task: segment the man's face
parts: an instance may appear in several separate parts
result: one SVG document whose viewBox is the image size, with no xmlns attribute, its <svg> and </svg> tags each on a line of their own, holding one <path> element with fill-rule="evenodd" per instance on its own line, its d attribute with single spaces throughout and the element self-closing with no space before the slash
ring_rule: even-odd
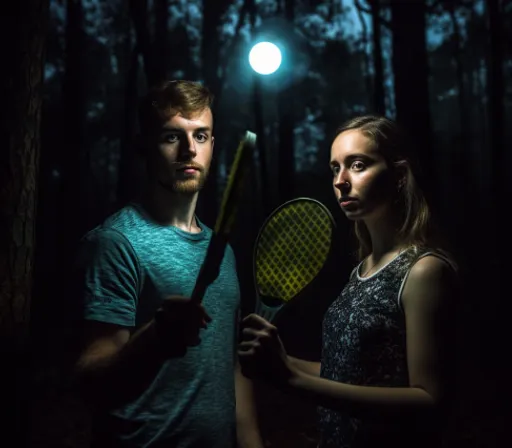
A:
<svg viewBox="0 0 512 448">
<path fill-rule="evenodd" d="M 214 143 L 214 139 L 212 135 L 213 125 L 212 111 L 208 108 L 197 112 L 188 117 L 178 114 L 162 124 L 161 128 L 155 134 L 156 141 L 152 138 L 150 139 L 157 144 L 151 146 L 148 152 L 148 166 L 151 179 L 167 190 L 175 193 L 188 194 L 198 193 L 206 182 L 211 162 Z"/>
</svg>

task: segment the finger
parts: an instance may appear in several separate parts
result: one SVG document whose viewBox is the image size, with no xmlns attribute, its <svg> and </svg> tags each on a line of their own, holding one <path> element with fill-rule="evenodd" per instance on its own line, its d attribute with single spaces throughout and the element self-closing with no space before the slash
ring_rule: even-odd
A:
<svg viewBox="0 0 512 448">
<path fill-rule="evenodd" d="M 255 355 L 255 351 L 259 346 L 258 342 L 251 341 L 244 341 L 238 344 L 238 351 L 241 352 L 246 353 L 250 352 Z"/>
<path fill-rule="evenodd" d="M 246 348 L 241 349 L 243 348 L 238 349 L 237 353 L 239 358 L 243 359 L 247 358 L 251 358 L 255 356 L 256 354 L 255 350 L 252 346 L 251 348 L 248 347 Z"/>
<path fill-rule="evenodd" d="M 264 338 L 269 336 L 266 330 L 259 330 L 249 327 L 247 327 L 242 329 L 241 336 L 242 336 L 242 340 L 250 340 Z"/>
<path fill-rule="evenodd" d="M 202 312 L 203 318 L 206 323 L 210 323 L 212 320 L 211 316 L 208 314 L 202 305 L 200 305 L 200 308 Z"/>
<path fill-rule="evenodd" d="M 260 329 L 277 328 L 272 325 L 272 324 L 262 317 L 256 314 L 252 313 L 253 314 L 250 314 L 242 320 L 242 326 L 245 327 L 251 327 L 256 329 Z"/>
</svg>

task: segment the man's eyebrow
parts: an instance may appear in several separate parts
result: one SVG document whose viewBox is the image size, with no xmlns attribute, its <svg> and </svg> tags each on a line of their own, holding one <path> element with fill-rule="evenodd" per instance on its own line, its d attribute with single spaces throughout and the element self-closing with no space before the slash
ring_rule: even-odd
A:
<svg viewBox="0 0 512 448">
<path fill-rule="evenodd" d="M 186 130 L 182 128 L 173 127 L 164 125 L 162 128 L 162 132 L 171 132 L 182 133 L 186 133 Z M 193 130 L 195 132 L 210 132 L 211 128 L 207 126 L 203 127 L 200 127 Z"/>
</svg>

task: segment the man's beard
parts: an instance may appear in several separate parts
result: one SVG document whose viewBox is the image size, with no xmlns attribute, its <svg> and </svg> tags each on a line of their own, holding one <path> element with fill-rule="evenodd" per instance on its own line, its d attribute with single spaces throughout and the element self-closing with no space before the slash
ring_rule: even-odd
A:
<svg viewBox="0 0 512 448">
<path fill-rule="evenodd" d="M 194 194 L 200 191 L 204 186 L 206 182 L 208 175 L 208 171 L 201 171 L 198 176 L 190 177 L 192 178 L 177 179 L 173 179 L 171 183 L 167 183 L 160 181 L 160 185 L 165 189 L 171 192 L 181 194 Z"/>
</svg>

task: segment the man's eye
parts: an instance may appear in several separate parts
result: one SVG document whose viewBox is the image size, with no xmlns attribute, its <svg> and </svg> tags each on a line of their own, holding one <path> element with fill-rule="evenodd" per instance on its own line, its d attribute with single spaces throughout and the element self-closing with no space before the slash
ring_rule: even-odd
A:
<svg viewBox="0 0 512 448">
<path fill-rule="evenodd" d="M 205 134 L 198 134 L 196 137 L 197 140 L 202 143 L 206 142 L 208 140 L 208 136 Z"/>
<path fill-rule="evenodd" d="M 164 141 L 171 143 L 177 142 L 179 140 L 179 136 L 176 134 L 168 134 L 164 136 Z"/>
<path fill-rule="evenodd" d="M 340 169 L 339 166 L 332 166 L 332 169 L 331 167 L 333 175 L 337 175 L 338 174 Z"/>
</svg>

